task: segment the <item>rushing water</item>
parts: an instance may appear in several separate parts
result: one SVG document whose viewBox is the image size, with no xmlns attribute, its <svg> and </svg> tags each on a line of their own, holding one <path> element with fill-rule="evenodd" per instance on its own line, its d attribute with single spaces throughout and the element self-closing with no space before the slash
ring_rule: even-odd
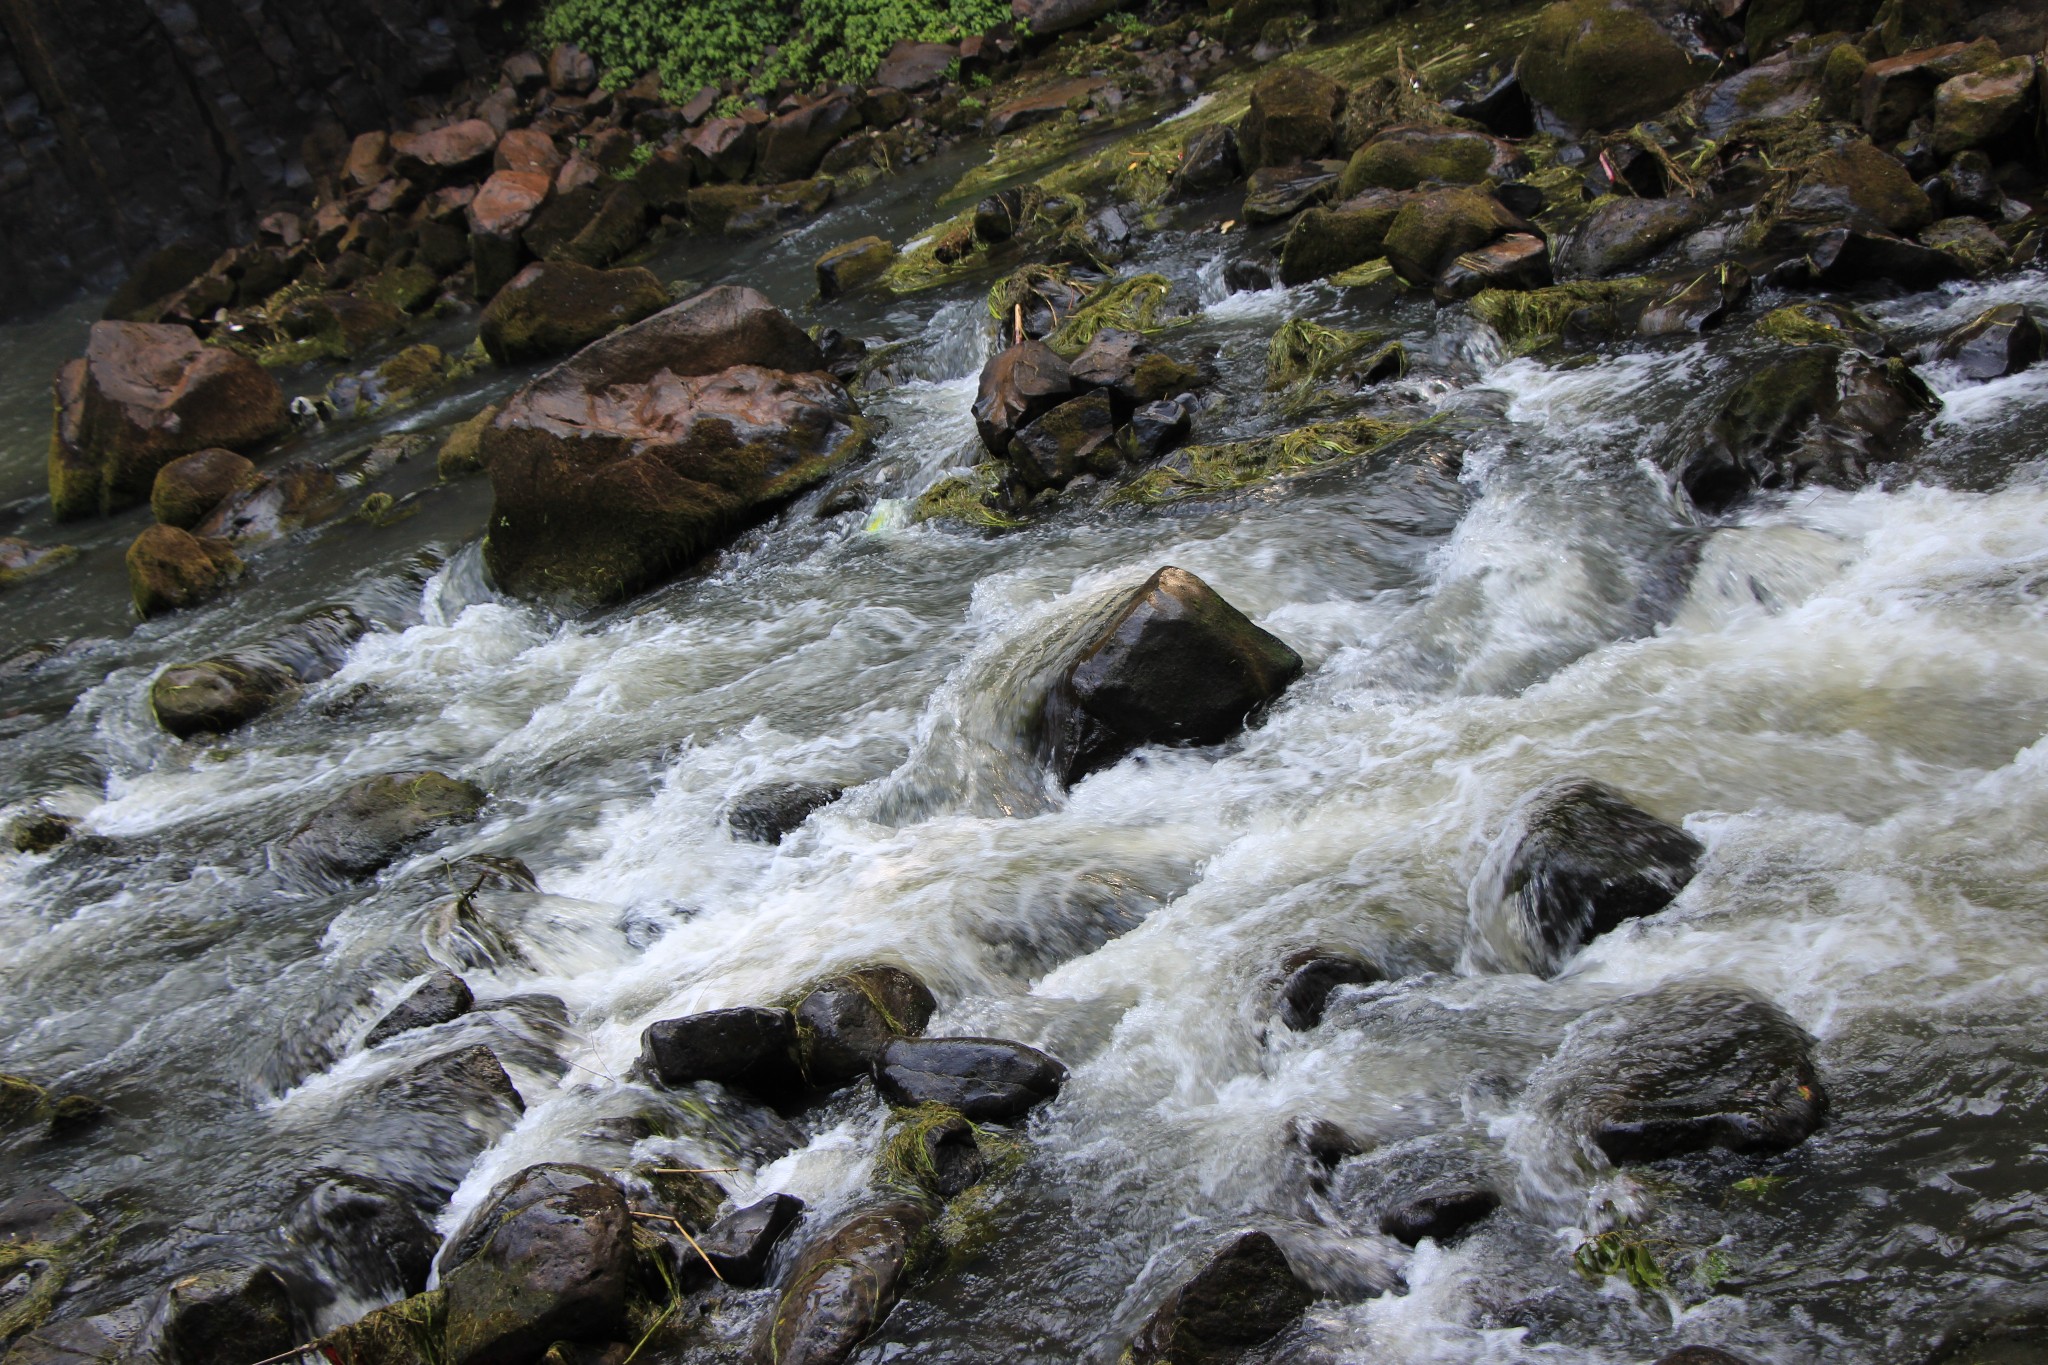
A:
<svg viewBox="0 0 2048 1365">
<path fill-rule="evenodd" d="M 657 1155 L 720 1168 L 735 1199 L 787 1189 L 827 1216 L 866 1189 L 885 1111 L 865 1086 L 806 1116 L 793 1153 L 730 1113 L 714 1124 L 675 1110 L 628 1077 L 647 1021 L 711 1007 L 777 1000 L 816 976 L 880 959 L 915 969 L 942 1001 L 931 1031 L 1022 1038 L 1062 1056 L 1073 1080 L 1030 1124 L 1031 1157 L 983 1210 L 985 1241 L 912 1289 L 860 1360 L 1107 1360 L 1213 1236 L 1268 1226 L 1329 1292 L 1281 1355 L 1379 1362 L 1636 1360 L 1697 1340 L 1776 1362 L 1918 1360 L 1953 1333 L 2048 1307 L 2048 1083 L 2048 480 L 2048 366 L 1983 386 L 1927 368 L 1945 403 L 1922 459 L 1890 488 L 1759 498 L 1730 524 L 1701 524 L 1658 472 L 1759 353 L 1739 317 L 1709 341 L 1510 361 L 1459 312 L 1314 288 L 1217 298 L 1214 235 L 1166 230 L 1140 258 L 1215 306 L 1167 343 L 1220 369 L 1204 440 L 1285 426 L 1259 395 L 1265 338 L 1290 315 L 1396 327 L 1422 361 L 1394 393 L 1334 407 L 1438 417 L 1420 453 L 1293 480 L 1241 500 L 1144 513 L 1087 505 L 1002 537 L 909 522 L 907 500 L 973 456 L 972 380 L 995 338 L 974 286 L 888 308 L 808 303 L 807 261 L 866 231 L 907 238 L 957 162 L 884 186 L 781 241 L 734 251 L 683 243 L 656 263 L 667 277 L 752 282 L 807 320 L 908 343 L 898 385 L 864 399 L 886 432 L 861 476 L 873 505 L 822 517 L 814 494 L 695 573 L 614 610 L 572 621 L 492 595 L 477 557 L 487 482 L 435 486 L 429 453 L 379 483 L 418 514 L 389 527 L 338 522 L 256 552 L 252 582 L 216 604 L 137 627 L 127 621 L 119 555 L 147 513 L 74 529 L 83 560 L 7 598 L 3 647 L 64 639 L 54 658 L 0 680 L 3 793 L 78 817 L 81 836 L 50 854 L 0 856 L 0 1066 L 105 1098 L 115 1119 L 79 1141 L 10 1149 L 8 1186 L 50 1180 L 112 1220 L 117 1244 L 63 1311 L 105 1312 L 220 1248 L 272 1255 L 295 1182 L 319 1166 L 378 1172 L 446 1192 L 446 1231 L 502 1176 L 532 1161 Z M 1814 1035 L 1834 1110 L 1820 1134 L 1778 1158 L 1702 1157 L 1622 1172 L 1562 1161 L 1523 1083 L 1586 1008 L 1680 977 L 1736 982 L 1773 998 Z M 1195 571 L 1304 656 L 1309 670 L 1259 728 L 1211 751 L 1146 751 L 1060 795 L 1034 764 L 1025 732 L 1038 689 L 1102 607 L 1164 563 Z M 1554 980 L 1463 971 L 1468 886 L 1516 797 L 1558 775 L 1599 777 L 1705 842 L 1702 870 L 1669 911 L 1598 940 Z M 152 724 L 144 694 L 161 665 L 256 639 L 311 605 L 349 600 L 379 622 L 335 677 L 221 744 L 179 744 Z M 426 765 L 487 786 L 485 814 L 354 890 L 310 890 L 271 870 L 265 846 L 354 777 Z M 0 529 L 52 539 L 39 487 L 51 370 L 83 343 L 85 307 L 0 336 Z M 1402 1250 L 1361 1215 L 1379 1166 L 1454 1151 L 1512 1191 L 1505 1209 L 1454 1246 Z M 479 1039 L 495 1046 L 528 1102 L 523 1119 L 479 1132 L 379 1120 L 377 1082 L 409 1062 Z M 509 947 L 488 963 L 433 933 L 451 858 L 480 851 L 524 858 L 544 892 L 482 898 Z M 1271 1014 L 1278 963 L 1315 945 L 1366 952 L 1401 979 L 1339 996 L 1319 1029 L 1291 1034 Z M 1718 1284 L 1680 1276 L 1661 1294 L 1578 1274 L 1573 1248 L 1625 1219 L 1689 1265 L 1717 1252 Z M 853 788 L 777 848 L 734 840 L 723 813 L 751 785 L 795 778 Z M 479 1011 L 363 1053 L 355 1041 L 436 959 L 462 963 Z M 2041 274 L 1871 305 L 1909 340 L 2007 299 L 2048 304 Z M 341 460 L 391 429 L 438 430 L 518 380 L 498 375 L 428 407 L 307 438 L 315 455 Z M 1330 1119 L 1378 1149 L 1321 1189 L 1288 1129 Z M 323 1326 L 368 1307 L 360 1291 L 325 1310 Z"/>
</svg>

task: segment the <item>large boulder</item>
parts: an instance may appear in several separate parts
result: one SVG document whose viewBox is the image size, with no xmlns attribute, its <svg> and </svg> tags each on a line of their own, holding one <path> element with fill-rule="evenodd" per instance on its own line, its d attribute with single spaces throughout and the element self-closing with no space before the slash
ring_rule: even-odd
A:
<svg viewBox="0 0 2048 1365">
<path fill-rule="evenodd" d="M 1540 12 L 1520 59 L 1520 79 L 1530 98 L 1566 127 L 1575 131 L 1597 131 L 1625 127 L 1663 113 L 1703 80 L 1708 72 L 1695 66 L 1683 47 L 1648 15 L 1623 0 L 1559 0 Z"/>
<path fill-rule="evenodd" d="M 347 607 L 331 607 L 312 612 L 253 647 L 192 662 L 171 664 L 153 681 L 150 691 L 151 712 L 161 727 L 178 738 L 230 732 L 270 710 L 297 688 L 332 675 L 344 660 L 350 646 L 368 630 L 368 622 Z"/>
<path fill-rule="evenodd" d="M 1868 480 L 1870 465 L 1898 460 L 1912 448 L 1915 418 L 1938 409 L 1939 401 L 1904 361 L 1879 359 L 1829 346 L 1809 346 L 1785 356 L 1756 373 L 1733 392 L 1710 425 L 1704 444 L 1680 465 L 1677 479 L 1698 506 L 1709 511 L 1723 511 L 1757 489 L 1789 490 L 1815 483 L 1842 488 L 1856 488 Z"/>
<path fill-rule="evenodd" d="M 1099 634 L 1080 650 L 1045 702 L 1041 743 L 1060 780 L 1068 785 L 1147 744 L 1212 745 L 1238 731 L 1253 713 L 1271 701 L 1302 672 L 1302 659 L 1283 642 L 1259 628 L 1197 576 L 1168 566 L 1156 572 L 1125 601 Z"/>
<path fill-rule="evenodd" d="M 625 1196 L 612 1181 L 600 1177 L 547 1196 L 498 1220 L 484 1246 L 445 1276 L 447 1365 L 530 1365 L 556 1341 L 610 1342 L 628 1334 L 627 1299 L 633 1254 L 631 1220 Z"/>
<path fill-rule="evenodd" d="M 1303 66 L 1281 65 L 1262 75 L 1252 91 L 1249 109 L 1237 129 L 1238 152 L 1246 171 L 1289 165 L 1319 157 L 1330 148 L 1344 101 L 1344 89 L 1335 80 Z"/>
<path fill-rule="evenodd" d="M 1991 65 L 1980 71 L 1956 76 L 1937 87 L 1933 102 L 1932 150 L 1936 156 L 1947 157 L 1965 149 L 1990 145 L 2022 125 L 2038 104 L 2036 59 L 2022 54 Z"/>
<path fill-rule="evenodd" d="M 487 798 L 484 789 L 433 771 L 407 771 L 375 775 L 353 783 L 297 827 L 278 849 L 283 861 L 297 870 L 323 879 L 352 880 L 368 876 L 392 862 L 404 849 L 441 826 L 473 820 Z"/>
<path fill-rule="evenodd" d="M 482 436 L 479 450 L 491 476 L 495 500 L 484 550 L 487 567 L 501 588 L 518 596 L 590 601 L 617 600 L 665 577 L 718 545 L 765 509 L 817 482 L 862 447 L 868 429 L 852 399 L 828 373 L 816 344 L 756 291 L 727 285 L 708 291 L 597 342 L 519 391 Z"/>
<path fill-rule="evenodd" d="M 181 1365 L 245 1365 L 290 1351 L 298 1340 L 289 1289 L 277 1271 L 265 1266 L 236 1266 L 208 1270 L 180 1277 L 169 1286 L 156 1310 L 165 1349 Z"/>
<path fill-rule="evenodd" d="M 1595 208 L 1567 237 L 1558 251 L 1559 272 L 1565 279 L 1594 279 L 1620 274 L 1644 262 L 1699 224 L 1704 216 L 1699 207 L 1691 200 L 1617 197 Z"/>
<path fill-rule="evenodd" d="M 151 512 L 161 524 L 189 530 L 199 523 L 223 498 L 254 485 L 260 478 L 255 465 L 244 456 L 225 449 L 209 449 L 174 459 L 158 471 L 150 495 Z"/>
<path fill-rule="evenodd" d="M 912 1255 L 933 1214 L 923 1201 L 903 1200 L 861 1209 L 845 1217 L 804 1247 L 791 1271 L 775 1311 L 768 1315 L 756 1358 L 782 1365 L 839 1365 L 881 1323 L 895 1303 L 911 1265 Z"/>
<path fill-rule="evenodd" d="M 1234 1365 L 1293 1325 L 1317 1296 L 1295 1273 L 1270 1233 L 1245 1231 L 1217 1250 L 1190 1278 L 1167 1296 L 1139 1331 L 1126 1357 L 1131 1365 Z"/>
<path fill-rule="evenodd" d="M 1010 438 L 1008 462 L 1022 485 L 1031 490 L 1060 488 L 1082 473 L 1112 473 L 1121 459 L 1115 444 L 1117 420 L 1109 392 L 1097 389 L 1072 398 L 1040 416 Z"/>
<path fill-rule="evenodd" d="M 781 1099 L 802 1090 L 803 1078 L 797 1052 L 798 1032 L 795 1017 L 786 1009 L 746 1006 L 715 1010 L 649 1024 L 642 1036 L 642 1065 L 665 1086 L 678 1087 L 705 1080 L 748 1091 L 766 1099 Z"/>
<path fill-rule="evenodd" d="M 818 985 L 799 1002 L 794 1012 L 805 1076 L 813 1086 L 837 1088 L 870 1073 L 896 1038 L 921 1034 L 937 1005 L 930 991 L 915 975 L 895 966 L 876 966 L 849 972 Z"/>
<path fill-rule="evenodd" d="M 1614 1162 L 1645 1161 L 1715 1147 L 1746 1153 L 1774 1153 L 1798 1144 L 1821 1125 L 1827 1104 L 1812 1057 L 1812 1041 L 1780 1008 L 1742 989 L 1681 980 L 1584 1014 L 1570 1026 L 1557 1052 L 1530 1079 L 1531 1106 L 1570 1136 Z"/>
<path fill-rule="evenodd" d="M 391 1293 L 416 1294 L 426 1287 L 441 1238 L 406 1190 L 371 1177 L 336 1171 L 322 1171 L 304 1183 L 288 1217 L 291 1240 L 302 1250 L 315 1279 L 330 1280 L 334 1288 L 370 1297 Z"/>
<path fill-rule="evenodd" d="M 1280 247 L 1279 274 L 1282 282 L 1289 285 L 1303 284 L 1385 256 L 1387 234 L 1408 198 L 1402 193 L 1382 190 L 1361 193 L 1334 207 L 1308 209 L 1295 219 Z"/>
<path fill-rule="evenodd" d="M 771 119 L 762 130 L 754 173 L 759 180 L 776 183 L 808 179 L 816 170 L 826 151 L 837 141 L 863 126 L 859 103 L 852 95 L 842 93 L 828 96 Z"/>
<path fill-rule="evenodd" d="M 1856 94 L 1857 120 L 1872 138 L 1887 142 L 1899 138 L 1930 104 L 1940 86 L 1954 78 L 1993 66 L 2001 59 L 1997 44 L 1984 38 L 1972 43 L 1956 42 L 1890 56 L 1869 63 L 1860 74 Z"/>
<path fill-rule="evenodd" d="M 567 260 L 530 264 L 501 289 L 484 311 L 478 329 L 485 351 L 499 364 L 511 364 L 568 353 L 665 308 L 670 302 L 667 290 L 653 273 L 641 267 L 602 270 Z"/>
<path fill-rule="evenodd" d="M 591 1166 L 564 1162 L 548 1162 L 525 1167 L 497 1183 L 458 1228 L 454 1237 L 438 1250 L 437 1271 L 443 1281 L 482 1251 L 502 1224 L 511 1217 L 550 1198 L 592 1185 L 609 1183 L 609 1178 Z"/>
<path fill-rule="evenodd" d="M 85 356 L 64 366 L 56 381 L 57 415 L 48 463 L 53 517 L 59 521 L 120 510 L 148 501 L 158 470 L 179 456 L 216 447 L 237 451 L 258 447 L 290 424 L 284 396 L 276 381 L 253 360 L 220 348 L 204 346 L 189 327 L 102 321 L 91 328 Z"/>
<path fill-rule="evenodd" d="M 1934 221 L 1933 203 L 1901 163 L 1869 142 L 1859 140 L 1820 155 L 1803 171 L 1782 216 L 1791 223 L 1844 224 L 1896 234 L 1910 234 Z"/>
<path fill-rule="evenodd" d="M 1460 256 L 1487 246 L 1512 232 L 1529 232 L 1529 226 L 1492 196 L 1469 188 L 1447 188 L 1409 198 L 1403 205 L 1386 231 L 1383 245 L 1387 260 L 1407 283 L 1419 287 L 1431 287 L 1447 267 Z"/>
<path fill-rule="evenodd" d="M 1628 921 L 1661 911 L 1690 882 L 1704 849 L 1690 834 L 1637 808 L 1608 786 L 1587 780 L 1569 779 L 1543 785 L 1522 798 L 1491 846 L 1469 890 L 1469 958 L 1482 969 L 1552 975 L 1586 943 Z"/>
<path fill-rule="evenodd" d="M 152 525 L 139 534 L 126 553 L 125 562 L 135 611 L 145 619 L 211 600 L 242 576 L 245 566 L 228 541 L 214 536 L 199 536 L 171 526 Z"/>
<path fill-rule="evenodd" d="M 898 1038 L 886 1044 L 880 1055 L 876 1074 L 877 1086 L 892 1103 L 903 1106 L 939 1104 L 978 1122 L 1013 1122 L 1057 1095 L 1068 1074 L 1059 1060 L 1037 1049 L 1012 1041 L 981 1038 Z"/>
<path fill-rule="evenodd" d="M 525 247 L 536 259 L 574 262 L 595 268 L 605 266 L 640 242 L 646 234 L 648 208 L 644 196 L 632 182 L 592 183 L 562 191 L 535 213 L 521 236 Z"/>
<path fill-rule="evenodd" d="M 1409 123 L 1384 130 L 1354 153 L 1338 185 L 1337 196 L 1342 201 L 1370 189 L 1406 190 L 1429 184 L 1477 184 L 1486 180 L 1509 181 L 1528 173 L 1528 159 L 1509 142 L 1475 131 Z"/>
</svg>

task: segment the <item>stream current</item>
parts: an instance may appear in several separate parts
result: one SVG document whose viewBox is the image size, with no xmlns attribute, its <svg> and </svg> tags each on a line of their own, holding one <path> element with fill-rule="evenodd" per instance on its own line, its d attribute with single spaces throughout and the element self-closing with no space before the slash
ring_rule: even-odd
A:
<svg viewBox="0 0 2048 1365">
<path fill-rule="evenodd" d="M 1028 1125 L 1029 1159 L 988 1200 L 974 1244 L 909 1292 L 858 1361 L 1106 1361 L 1208 1246 L 1240 1227 L 1272 1228 L 1329 1295 L 1278 1352 L 1291 1361 L 1620 1363 L 1698 1340 L 1771 1362 L 1922 1360 L 1959 1333 L 2048 1309 L 2048 521 L 2048 366 L 1983 385 L 1925 366 L 1944 403 L 1920 457 L 1883 488 L 1758 497 L 1724 523 L 1699 519 L 1658 472 L 1762 353 L 1746 328 L 1770 293 L 1705 340 L 1514 360 L 1460 310 L 1315 286 L 1221 297 L 1215 256 L 1248 243 L 1169 224 L 1123 268 L 1161 271 L 1202 314 L 1164 342 L 1220 370 L 1200 441 L 1294 426 L 1261 394 L 1265 340 L 1290 316 L 1395 329 L 1419 361 L 1393 392 L 1324 408 L 1435 417 L 1423 458 L 1359 461 L 1221 501 L 1142 511 L 1083 505 L 1001 536 L 908 517 L 916 494 L 977 457 L 969 403 L 996 336 L 977 283 L 892 305 L 815 303 L 808 262 L 869 231 L 907 240 L 962 159 L 888 181 L 777 243 L 666 247 L 663 278 L 755 285 L 803 321 L 904 343 L 895 386 L 862 397 L 883 433 L 861 476 L 875 501 L 826 517 L 813 493 L 697 571 L 615 609 L 572 620 L 493 595 L 477 554 L 488 480 L 435 485 L 430 451 L 378 483 L 417 514 L 387 526 L 336 522 L 255 552 L 249 583 L 211 606 L 134 626 L 119 557 L 147 511 L 64 529 L 82 560 L 8 596 L 0 649 L 63 642 L 43 663 L 0 667 L 0 793 L 77 817 L 80 834 L 50 854 L 0 855 L 0 1068 L 103 1098 L 113 1119 L 77 1141 L 9 1149 L 0 1194 L 50 1181 L 112 1222 L 117 1239 L 62 1312 L 104 1312 L 141 1297 L 195 1256 L 274 1251 L 295 1180 L 330 1166 L 442 1189 L 445 1233 L 504 1175 L 541 1159 L 713 1166 L 735 1200 L 786 1189 L 825 1218 L 867 1190 L 886 1110 L 864 1084 L 780 1135 L 716 1105 L 677 1109 L 630 1075 L 648 1021 L 776 999 L 831 971 L 886 960 L 918 972 L 941 1001 L 930 1032 L 1019 1038 L 1060 1055 L 1073 1079 Z M 1703 1156 L 1622 1171 L 1559 1159 L 1523 1084 L 1585 1009 L 1679 978 L 1738 983 L 1776 1000 L 1817 1039 L 1830 1122 L 1782 1157 Z M 1213 750 L 1146 750 L 1060 794 L 1031 759 L 1029 712 L 1065 649 L 1109 603 L 1164 563 L 1194 571 L 1306 659 L 1307 672 L 1257 728 Z M 1604 780 L 1706 844 L 1700 872 L 1669 910 L 1596 940 L 1554 980 L 1461 971 L 1471 879 L 1518 796 L 1568 774 Z M 334 677 L 220 744 L 178 743 L 150 719 L 146 686 L 165 662 L 222 652 L 327 602 L 351 602 L 378 623 Z M 272 870 L 266 847 L 356 777 L 430 766 L 488 787 L 486 811 L 358 887 L 312 890 Z M 52 371 L 84 345 L 86 305 L 0 334 L 0 532 L 57 540 L 40 497 Z M 1510 1192 L 1502 1210 L 1452 1246 L 1404 1250 L 1364 1218 L 1375 1162 L 1406 1144 L 1457 1146 Z M 463 1041 L 490 1042 L 525 1095 L 525 1116 L 484 1131 L 380 1126 L 378 1079 Z M 488 954 L 435 933 L 449 859 L 478 852 L 523 858 L 543 890 L 487 902 L 503 940 Z M 1273 1016 L 1280 962 L 1314 945 L 1365 952 L 1400 979 L 1338 994 L 1320 1028 L 1290 1033 Z M 491 371 L 429 405 L 300 437 L 293 450 L 339 460 L 393 430 L 443 428 L 527 377 Z M 2039 272 L 1865 305 L 1909 341 L 2008 300 L 2048 306 Z M 778 848 L 735 840 L 723 817 L 738 792 L 779 779 L 850 787 Z M 357 1040 L 435 962 L 459 967 L 479 998 L 475 1014 L 364 1052 Z M 1581 1274 L 1573 1250 L 1614 1227 L 1637 1229 L 1675 1268 L 1662 1288 Z M 1320 1187 L 1289 1126 L 1333 1121 L 1377 1150 Z M 345 1322 L 377 1301 L 349 1292 L 315 1326 Z M 465 345 L 473 316 L 427 339 Z"/>
</svg>

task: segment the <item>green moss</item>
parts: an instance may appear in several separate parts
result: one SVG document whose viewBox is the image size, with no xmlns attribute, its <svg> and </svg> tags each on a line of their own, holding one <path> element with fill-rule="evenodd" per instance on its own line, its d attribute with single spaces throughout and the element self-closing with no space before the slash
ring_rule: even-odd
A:
<svg viewBox="0 0 2048 1365">
<path fill-rule="evenodd" d="M 1807 301 L 1775 309 L 1757 321 L 1756 329 L 1761 336 L 1789 345 L 1869 349 L 1869 344 L 1882 336 L 1878 327 L 1864 315 L 1845 305 L 1816 301 Z"/>
<path fill-rule="evenodd" d="M 944 479 L 919 496 L 912 508 L 912 520 L 918 523 L 936 520 L 950 520 L 989 530 L 1008 530 L 1023 526 L 1024 522 L 998 509 L 997 501 L 1008 474 L 1007 466 L 999 462 L 987 462 L 976 466 L 970 474 Z"/>
<path fill-rule="evenodd" d="M 914 1191 L 931 1191 L 940 1181 L 940 1173 L 931 1161 L 927 1140 L 933 1132 L 953 1123 L 967 1121 L 954 1108 L 934 1103 L 927 1103 L 893 1113 L 877 1161 L 881 1182 Z"/>
<path fill-rule="evenodd" d="M 879 279 L 882 288 L 901 297 L 960 280 L 987 267 L 987 247 L 973 234 L 973 216 L 970 210 L 946 220 L 903 249 Z"/>
<path fill-rule="evenodd" d="M 1383 284 L 1396 279 L 1396 273 L 1391 264 L 1382 257 L 1336 273 L 1328 277 L 1328 283 L 1344 288 L 1360 288 Z"/>
<path fill-rule="evenodd" d="M 1611 336 L 1634 328 L 1628 312 L 1638 310 L 1668 287 L 1666 283 L 1642 277 L 1603 281 L 1580 281 L 1528 291 L 1486 290 L 1469 301 L 1474 313 L 1497 333 L 1515 353 L 1525 353 L 1555 342 L 1575 315 L 1588 332 Z"/>
<path fill-rule="evenodd" d="M 1143 505 L 1159 505 L 1188 499 L 1228 494 L 1272 480 L 1301 474 L 1366 456 L 1415 428 L 1411 425 L 1366 418 L 1312 425 L 1279 435 L 1226 444 L 1190 446 L 1175 454 L 1172 461 L 1154 468 L 1117 493 L 1113 501 Z"/>
<path fill-rule="evenodd" d="M 1679 44 L 1645 13 L 1613 5 L 1610 0 L 1561 0 L 1545 9 L 1534 26 L 1520 61 L 1521 78 L 1532 99 L 1575 127 L 1610 130 L 1659 115 L 1705 77 L 1705 70 L 1696 70 Z"/>
<path fill-rule="evenodd" d="M 1046 343 L 1056 352 L 1070 359 L 1080 353 L 1101 331 L 1111 329 L 1150 333 L 1185 324 L 1188 319 L 1162 318 L 1158 315 L 1170 292 L 1171 282 L 1159 274 L 1144 274 L 1106 285 L 1081 306 L 1079 310 L 1046 338 Z"/>
<path fill-rule="evenodd" d="M 1029 308 L 1035 299 L 1052 304 L 1055 294 L 1062 297 L 1081 294 L 1068 271 L 1056 266 L 1033 264 L 1023 267 L 998 281 L 990 287 L 986 300 L 990 316 L 1000 324 L 1010 324 L 1015 309 L 1021 306 Z"/>
<path fill-rule="evenodd" d="M 442 1365 L 444 1359 L 446 1292 L 439 1288 L 375 1310 L 355 1322 L 332 1331 L 319 1342 L 318 1353 L 334 1365 Z"/>
</svg>

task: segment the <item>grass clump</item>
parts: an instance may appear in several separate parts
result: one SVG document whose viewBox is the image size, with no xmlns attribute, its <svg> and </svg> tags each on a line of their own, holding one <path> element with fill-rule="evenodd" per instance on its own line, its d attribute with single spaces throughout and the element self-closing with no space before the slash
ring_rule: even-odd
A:
<svg viewBox="0 0 2048 1365">
<path fill-rule="evenodd" d="M 1306 318 L 1296 318 L 1282 325 L 1269 342 L 1266 386 L 1269 391 L 1330 379 L 1348 362 L 1360 358 L 1384 339 L 1381 333 L 1347 331 L 1324 326 Z"/>
<path fill-rule="evenodd" d="M 1046 338 L 1047 345 L 1067 359 L 1076 356 L 1103 330 L 1115 329 L 1150 334 L 1184 323 L 1187 319 L 1163 318 L 1159 315 L 1172 287 L 1164 275 L 1146 274 L 1108 284 L 1088 300 L 1083 307 Z"/>
<path fill-rule="evenodd" d="M 1663 1295 L 1675 1293 L 1682 1284 L 1711 1293 L 1733 1271 L 1733 1263 L 1725 1251 L 1716 1246 L 1698 1247 L 1648 1235 L 1638 1229 L 1624 1226 L 1606 1231 L 1581 1243 L 1572 1254 L 1573 1267 L 1590 1281 L 1619 1276 L 1639 1292 Z"/>
<path fill-rule="evenodd" d="M 996 531 L 1016 529 L 1026 523 L 1000 510 L 998 501 L 1009 470 L 1000 462 L 990 461 L 978 465 L 966 475 L 950 477 L 934 485 L 916 499 L 912 509 L 912 520 L 916 523 L 938 520 L 951 520 L 982 529 Z"/>
<path fill-rule="evenodd" d="M 1413 429 L 1412 425 L 1371 418 L 1355 418 L 1307 426 L 1286 433 L 1226 444 L 1189 446 L 1176 453 L 1169 461 L 1148 471 L 1117 494 L 1114 501 L 1147 506 L 1232 493 L 1271 480 L 1292 476 L 1366 456 Z"/>
</svg>

